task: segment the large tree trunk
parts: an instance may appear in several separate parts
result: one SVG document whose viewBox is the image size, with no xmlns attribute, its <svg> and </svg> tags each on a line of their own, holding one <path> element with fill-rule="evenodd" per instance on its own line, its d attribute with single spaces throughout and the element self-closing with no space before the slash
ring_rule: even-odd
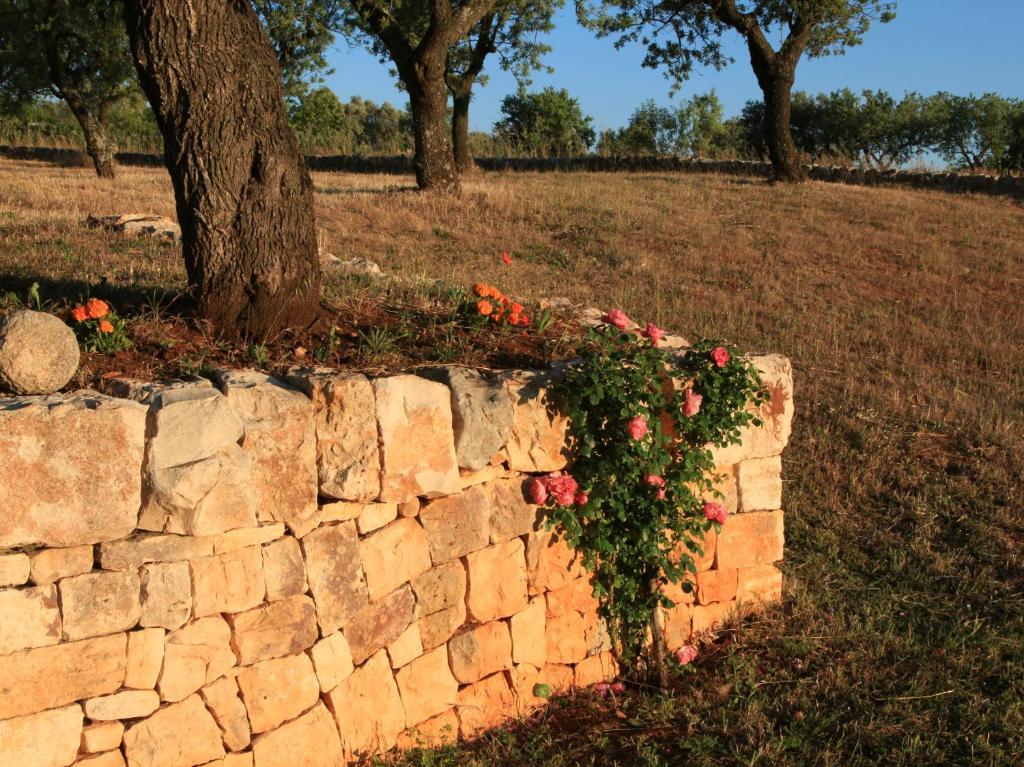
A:
<svg viewBox="0 0 1024 767">
<path fill-rule="evenodd" d="M 72 108 L 73 113 L 81 128 L 85 139 L 86 151 L 93 163 L 97 176 L 101 178 L 114 179 L 116 174 L 115 165 L 116 146 L 109 136 L 106 121 L 102 116 L 93 115 L 83 109 Z"/>
<path fill-rule="evenodd" d="M 799 182 L 806 180 L 806 174 L 801 164 L 800 157 L 791 133 L 791 92 L 795 77 L 795 66 L 791 68 L 785 65 L 774 64 L 760 72 L 755 66 L 755 72 L 764 97 L 764 131 L 767 147 L 775 178 L 780 181 Z"/>
<path fill-rule="evenodd" d="M 409 93 L 413 124 L 415 152 L 413 161 L 417 184 L 420 189 L 453 193 L 461 191 L 449 137 L 447 106 L 448 94 L 444 79 L 444 58 L 433 66 L 427 62 L 421 62 L 407 69 L 403 81 Z"/>
<path fill-rule="evenodd" d="M 198 301 L 199 313 L 224 334 L 264 340 L 276 331 L 309 323 L 318 309 L 321 284 L 313 208 L 313 186 L 294 135 L 286 120 L 279 67 L 269 41 L 248 0 L 129 0 L 125 4 L 126 21 L 139 76 L 163 135 L 166 161 L 174 187 L 188 281 Z"/>
<path fill-rule="evenodd" d="M 457 170 L 462 174 L 474 172 L 476 167 L 469 143 L 469 119 L 470 93 L 453 95 L 452 136 L 453 153 Z"/>
</svg>

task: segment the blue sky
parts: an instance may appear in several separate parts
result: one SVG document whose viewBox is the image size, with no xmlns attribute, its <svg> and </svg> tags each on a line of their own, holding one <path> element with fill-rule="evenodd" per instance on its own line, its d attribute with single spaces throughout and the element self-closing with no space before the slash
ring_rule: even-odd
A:
<svg viewBox="0 0 1024 767">
<path fill-rule="evenodd" d="M 814 92 L 849 87 L 854 90 L 881 89 L 897 94 L 910 90 L 926 94 L 941 90 L 964 94 L 990 91 L 1024 99 L 1024 0 L 900 0 L 895 22 L 871 28 L 863 44 L 841 56 L 802 61 L 798 67 L 796 88 Z M 729 49 L 736 62 L 723 71 L 696 71 L 674 100 L 669 98 L 670 83 L 660 71 L 641 68 L 643 52 L 638 44 L 617 51 L 610 39 L 598 39 L 577 24 L 571 0 L 556 20 L 556 28 L 546 41 L 554 49 L 545 61 L 556 70 L 551 74 L 536 74 L 533 86 L 567 88 L 599 129 L 621 126 L 640 102 L 649 98 L 665 104 L 714 89 L 724 104 L 727 117 L 737 113 L 748 99 L 761 97 L 743 49 L 735 36 L 728 37 Z M 345 100 L 354 95 L 404 106 L 406 99 L 385 67 L 369 54 L 340 40 L 329 56 L 335 71 L 325 83 Z M 470 116 L 473 130 L 488 130 L 499 117 L 501 98 L 515 90 L 514 79 L 492 66 L 487 86 L 476 91 Z"/>
</svg>

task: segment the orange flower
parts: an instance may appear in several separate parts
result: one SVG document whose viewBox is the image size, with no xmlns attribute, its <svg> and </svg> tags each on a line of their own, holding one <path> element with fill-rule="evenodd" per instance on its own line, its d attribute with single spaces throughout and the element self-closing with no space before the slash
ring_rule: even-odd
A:
<svg viewBox="0 0 1024 767">
<path fill-rule="evenodd" d="M 109 321 L 103 320 L 99 323 L 99 328 L 100 332 L 105 333 L 110 333 L 114 332 L 114 327 Z"/>
<path fill-rule="evenodd" d="M 71 312 L 71 316 L 76 322 L 80 322 L 84 321 L 88 318 L 88 314 L 85 306 L 81 305 L 77 305 Z"/>
<path fill-rule="evenodd" d="M 91 297 L 86 304 L 86 309 L 88 313 L 88 317 L 92 319 L 100 319 L 106 316 L 109 311 L 109 306 L 106 302 Z"/>
<path fill-rule="evenodd" d="M 473 286 L 473 290 L 476 295 L 480 297 L 486 297 L 488 294 L 489 286 L 483 283 L 477 283 Z"/>
<path fill-rule="evenodd" d="M 517 302 L 512 303 L 510 308 L 512 313 L 517 314 L 521 314 L 523 311 L 523 306 Z"/>
<path fill-rule="evenodd" d="M 485 316 L 490 315 L 493 310 L 493 307 L 491 303 L 483 299 L 477 302 L 477 309 L 478 313 Z"/>
<path fill-rule="evenodd" d="M 527 315 L 523 314 L 520 319 L 520 323 L 519 324 L 524 326 L 529 325 L 529 318 Z"/>
</svg>

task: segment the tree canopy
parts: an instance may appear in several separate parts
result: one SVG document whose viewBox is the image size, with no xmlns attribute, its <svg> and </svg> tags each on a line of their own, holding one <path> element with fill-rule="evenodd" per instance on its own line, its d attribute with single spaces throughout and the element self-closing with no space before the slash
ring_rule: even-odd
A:
<svg viewBox="0 0 1024 767">
<path fill-rule="evenodd" d="M 547 87 L 537 93 L 521 91 L 504 98 L 500 107 L 504 117 L 495 124 L 494 129 L 497 138 L 521 152 L 537 156 L 574 156 L 586 152 L 596 139 L 591 116 L 584 115 L 577 100 L 564 89 L 559 90 Z"/>
</svg>

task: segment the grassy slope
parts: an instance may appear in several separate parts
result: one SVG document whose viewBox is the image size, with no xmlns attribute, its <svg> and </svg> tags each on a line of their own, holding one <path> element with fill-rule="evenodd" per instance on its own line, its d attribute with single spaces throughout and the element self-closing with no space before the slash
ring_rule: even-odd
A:
<svg viewBox="0 0 1024 767">
<path fill-rule="evenodd" d="M 559 707 L 527 727 L 490 736 L 466 749 L 409 755 L 408 765 L 659 764 L 1014 764 L 1024 759 L 1024 383 L 1024 208 L 1008 200 L 815 184 L 779 189 L 742 179 L 659 175 L 524 175 L 485 176 L 469 183 L 461 201 L 397 192 L 409 179 L 318 175 L 318 216 L 327 249 L 341 257 L 366 256 L 389 268 L 468 284 L 483 279 L 525 298 L 563 295 L 587 304 L 614 305 L 692 337 L 723 336 L 747 348 L 783 352 L 795 362 L 798 421 L 784 463 L 787 520 L 786 599 L 782 608 L 738 626 L 705 652 L 679 695 L 628 700 L 620 717 L 590 699 Z M 170 250 L 90 232 L 80 225 L 87 212 L 174 211 L 168 182 L 156 171 L 127 170 L 115 187 L 105 186 L 84 171 L 0 162 L 0 278 L 45 276 L 165 286 L 181 280 L 181 269 Z M 329 288 L 342 296 L 364 287 L 350 280 Z M 513 266 L 499 263 L 502 249 L 513 251 Z"/>
</svg>

